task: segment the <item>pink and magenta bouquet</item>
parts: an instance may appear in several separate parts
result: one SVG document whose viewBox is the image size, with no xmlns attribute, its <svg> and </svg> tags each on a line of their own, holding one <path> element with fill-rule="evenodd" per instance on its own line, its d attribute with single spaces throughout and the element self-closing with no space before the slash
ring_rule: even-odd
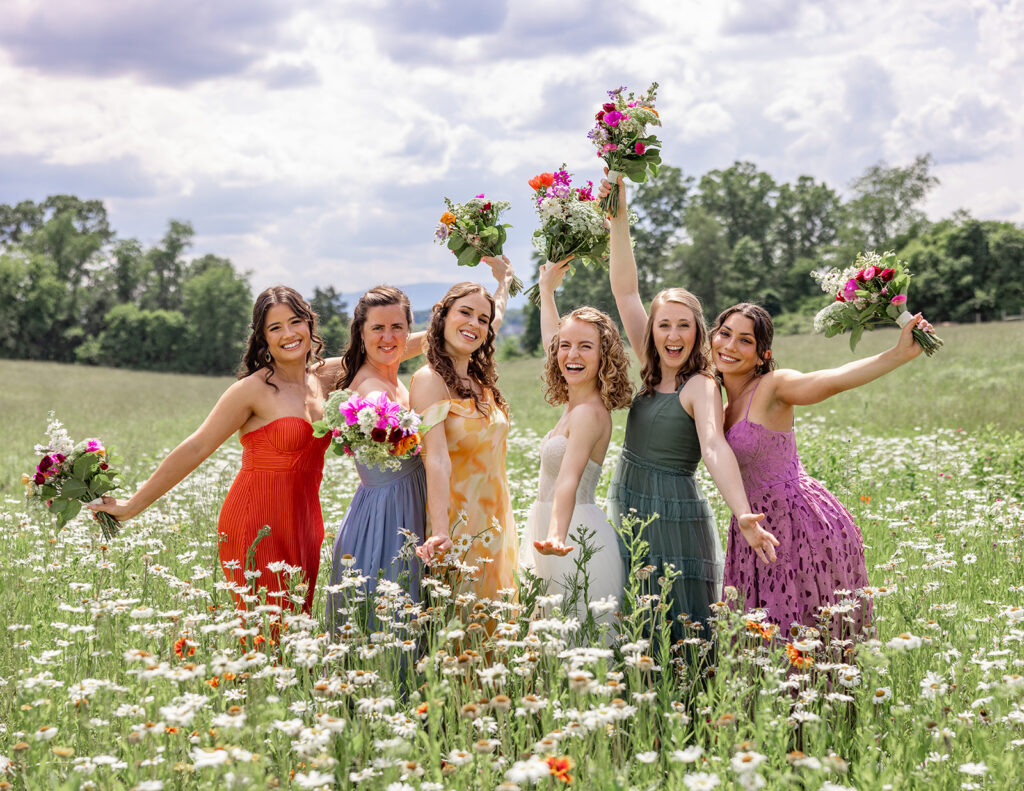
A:
<svg viewBox="0 0 1024 791">
<path fill-rule="evenodd" d="M 36 453 L 42 455 L 33 474 L 22 474 L 22 483 L 26 485 L 28 498 L 39 502 L 57 517 L 58 526 L 63 527 L 79 514 L 83 504 L 93 502 L 118 486 L 113 479 L 119 474 L 108 462 L 106 449 L 101 440 L 94 438 L 75 443 L 51 411 L 47 428 L 48 444 L 35 446 Z M 119 532 L 120 526 L 116 519 L 103 511 L 96 514 L 105 540 L 110 540 Z"/>
<path fill-rule="evenodd" d="M 455 255 L 459 266 L 477 266 L 483 256 L 492 257 L 501 256 L 506 238 L 506 229 L 512 225 L 499 223 L 501 212 L 511 208 L 507 201 L 490 200 L 481 194 L 462 204 L 455 203 L 445 197 L 446 210 L 441 216 L 435 231 L 435 241 L 446 246 Z M 509 288 L 510 295 L 516 295 L 523 289 L 523 282 L 514 276 Z"/>
<path fill-rule="evenodd" d="M 593 183 L 588 181 L 586 187 L 572 187 L 572 178 L 563 165 L 561 169 L 552 173 L 542 173 L 528 181 L 534 192 L 534 202 L 542 225 L 533 233 L 533 246 L 547 261 L 554 262 L 576 257 L 588 267 L 600 266 L 606 268 L 609 238 L 603 215 L 593 195 Z M 525 292 L 535 304 L 539 299 L 539 287 L 536 283 Z"/>
<path fill-rule="evenodd" d="M 337 455 L 349 455 L 364 465 L 383 470 L 398 470 L 403 460 L 418 454 L 421 450 L 420 415 L 392 401 L 383 392 L 369 400 L 347 390 L 334 392 L 325 402 L 323 419 L 313 424 L 315 437 L 332 435 L 332 448 Z"/>
<path fill-rule="evenodd" d="M 615 187 L 619 175 L 640 184 L 648 179 L 648 171 L 652 177 L 657 175 L 661 161 L 660 149 L 661 143 L 657 136 L 647 134 L 647 126 L 661 126 L 660 118 L 654 108 L 658 83 L 651 84 L 646 93 L 636 96 L 622 87 L 608 91 L 609 101 L 605 102 L 595 116 L 596 123 L 587 135 L 597 149 L 597 155 L 603 159 L 609 169 L 608 178 L 614 188 L 601 202 L 601 209 L 608 215 L 615 216 L 618 211 L 618 191 Z"/>
<path fill-rule="evenodd" d="M 827 338 L 849 331 L 851 351 L 855 349 L 866 327 L 892 325 L 905 326 L 913 317 L 906 307 L 911 274 L 891 250 L 880 255 L 875 252 L 859 254 L 854 265 L 844 270 L 834 268 L 812 273 L 826 293 L 834 295 L 834 301 L 817 313 L 814 320 L 815 331 L 825 333 Z M 935 333 L 915 328 L 912 335 L 927 355 L 932 356 L 944 343 Z"/>
</svg>

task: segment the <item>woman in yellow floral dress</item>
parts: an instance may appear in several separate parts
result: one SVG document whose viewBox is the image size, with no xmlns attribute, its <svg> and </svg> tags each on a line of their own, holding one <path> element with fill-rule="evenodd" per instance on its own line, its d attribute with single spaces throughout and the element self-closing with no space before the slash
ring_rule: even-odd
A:
<svg viewBox="0 0 1024 791">
<path fill-rule="evenodd" d="M 423 451 L 427 482 L 427 539 L 417 552 L 428 564 L 441 554 L 452 552 L 467 565 L 478 567 L 473 581 L 465 580 L 461 590 L 493 601 L 514 596 L 514 573 L 518 563 L 518 539 L 513 521 L 505 463 L 508 428 L 507 404 L 497 386 L 494 362 L 495 300 L 482 286 L 474 283 L 461 283 L 452 287 L 434 309 L 427 335 L 427 364 L 414 375 L 410 391 L 411 406 L 424 417 L 424 423 L 431 426 L 424 435 Z M 503 307 L 505 287 L 497 292 Z"/>
</svg>

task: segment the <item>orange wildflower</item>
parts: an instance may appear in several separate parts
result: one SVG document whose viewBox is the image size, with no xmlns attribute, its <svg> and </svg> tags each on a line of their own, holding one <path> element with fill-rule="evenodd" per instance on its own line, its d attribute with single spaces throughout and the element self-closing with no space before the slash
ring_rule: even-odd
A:
<svg viewBox="0 0 1024 791">
<path fill-rule="evenodd" d="M 394 455 L 399 456 L 406 454 L 421 443 L 421 438 L 419 432 L 415 432 L 403 438 L 394 446 Z"/>
<path fill-rule="evenodd" d="M 814 664 L 813 658 L 808 654 L 797 649 L 791 644 L 786 644 L 786 653 L 791 665 L 800 668 L 808 668 Z"/>
<path fill-rule="evenodd" d="M 210 679 L 206 680 L 205 683 L 213 688 L 218 688 L 220 679 L 219 680 L 219 676 L 215 676 Z"/>
<path fill-rule="evenodd" d="M 445 211 L 440 218 L 441 223 L 450 227 L 455 223 L 457 219 L 455 215 L 451 212 Z"/>
<path fill-rule="evenodd" d="M 573 759 L 567 755 L 561 756 L 550 756 L 546 759 L 551 775 L 567 784 L 573 782 L 569 772 L 574 766 Z"/>
<path fill-rule="evenodd" d="M 767 624 L 751 620 L 746 620 L 746 630 L 757 635 L 767 640 L 773 637 L 775 630 L 774 624 Z"/>
<path fill-rule="evenodd" d="M 179 659 L 184 657 L 186 655 L 191 656 L 195 654 L 196 647 L 187 638 L 183 636 L 176 641 L 174 645 L 174 653 Z"/>
</svg>

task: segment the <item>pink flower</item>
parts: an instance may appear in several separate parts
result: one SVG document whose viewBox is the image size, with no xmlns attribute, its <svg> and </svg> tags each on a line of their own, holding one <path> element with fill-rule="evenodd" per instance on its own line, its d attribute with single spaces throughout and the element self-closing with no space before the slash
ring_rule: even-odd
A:
<svg viewBox="0 0 1024 791">
<path fill-rule="evenodd" d="M 623 120 L 624 116 L 622 113 L 616 110 L 611 111 L 606 113 L 603 119 L 603 123 L 610 127 L 617 127 L 619 123 Z"/>
<path fill-rule="evenodd" d="M 105 449 L 100 439 L 91 438 L 86 440 L 86 445 L 85 452 L 103 452 Z"/>
<path fill-rule="evenodd" d="M 859 285 L 856 278 L 850 278 L 844 286 L 843 293 L 846 301 L 852 301 L 856 296 Z"/>
<path fill-rule="evenodd" d="M 907 299 L 906 295 L 900 294 L 893 297 L 890 304 L 898 305 L 902 305 L 906 303 Z"/>
<path fill-rule="evenodd" d="M 397 403 L 390 401 L 386 392 L 381 391 L 377 398 L 369 402 L 375 409 L 378 415 L 377 427 L 381 429 L 389 429 L 397 425 L 399 416 L 401 411 L 401 405 Z"/>
<path fill-rule="evenodd" d="M 358 422 L 358 412 L 369 403 L 359 397 L 354 395 L 338 408 L 346 420 L 347 425 L 352 426 Z"/>
<path fill-rule="evenodd" d="M 634 146 L 634 150 L 637 155 L 642 155 L 646 152 L 646 147 L 643 143 L 638 141 Z"/>
<path fill-rule="evenodd" d="M 481 199 L 485 198 L 485 194 L 479 194 L 475 196 L 473 196 L 477 199 Z"/>
<path fill-rule="evenodd" d="M 606 153 L 617 150 L 618 147 L 617 144 L 611 143 L 606 144 L 600 149 L 599 156 Z"/>
<path fill-rule="evenodd" d="M 873 279 L 876 275 L 876 270 L 873 266 L 869 266 L 863 270 L 863 276 L 866 281 Z"/>
</svg>

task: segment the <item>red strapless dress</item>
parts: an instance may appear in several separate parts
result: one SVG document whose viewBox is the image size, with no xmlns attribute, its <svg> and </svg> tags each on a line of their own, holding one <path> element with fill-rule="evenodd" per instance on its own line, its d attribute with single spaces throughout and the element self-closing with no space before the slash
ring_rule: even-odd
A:
<svg viewBox="0 0 1024 791">
<path fill-rule="evenodd" d="M 319 496 L 325 452 L 330 442 L 330 436 L 314 438 L 310 422 L 298 417 L 283 417 L 242 436 L 243 456 L 241 469 L 231 486 L 220 513 L 218 527 L 221 538 L 219 557 L 227 579 L 239 585 L 248 585 L 245 577 L 246 553 L 263 525 L 271 527 L 271 533 L 256 546 L 253 567 L 262 572 L 255 585 L 270 592 L 288 588 L 286 575 L 269 571 L 267 565 L 278 560 L 301 568 L 308 586 L 303 611 L 310 612 L 319 569 L 324 531 Z M 269 597 L 266 603 L 277 603 L 288 609 L 292 605 L 283 597 Z M 236 595 L 238 607 L 245 609 L 241 599 Z"/>
</svg>

